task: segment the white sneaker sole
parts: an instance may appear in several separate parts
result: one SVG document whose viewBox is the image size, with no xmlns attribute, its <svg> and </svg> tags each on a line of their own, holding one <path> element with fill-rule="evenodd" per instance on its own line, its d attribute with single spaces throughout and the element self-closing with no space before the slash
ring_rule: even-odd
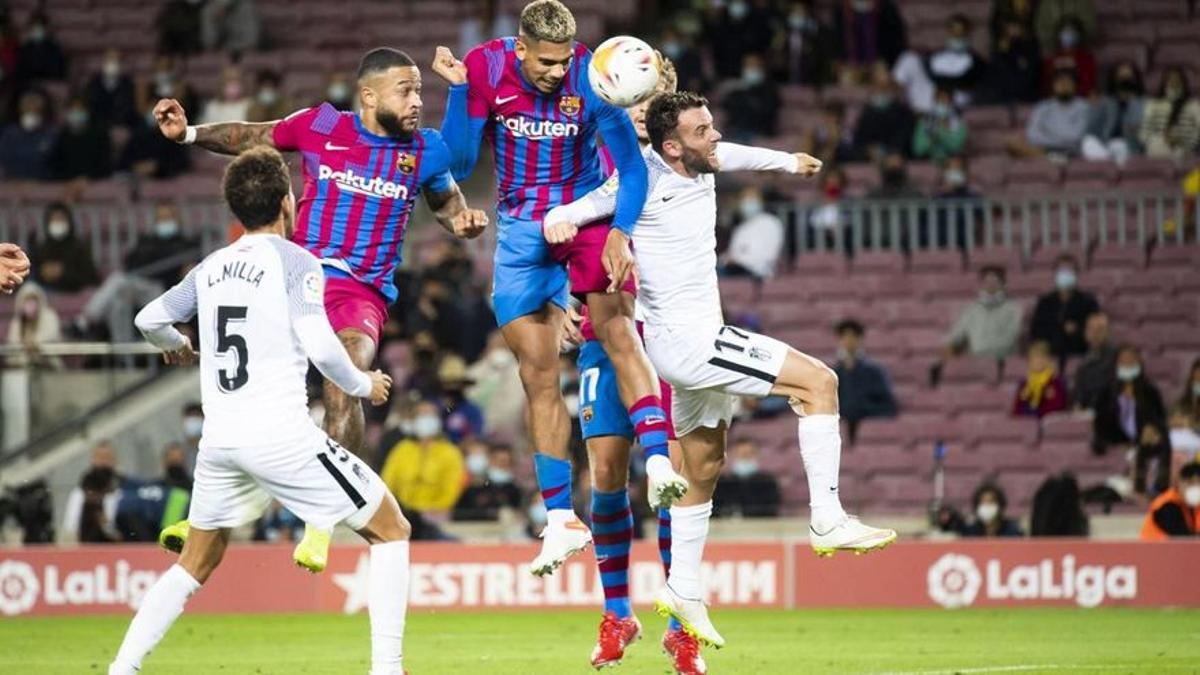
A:
<svg viewBox="0 0 1200 675">
<path fill-rule="evenodd" d="M 719 649 L 725 645 L 723 638 L 719 638 L 706 634 L 699 630 L 690 622 L 684 617 L 673 609 L 669 604 L 660 599 L 656 598 L 654 604 L 655 612 L 662 617 L 667 619 L 674 618 L 680 623 L 682 630 L 695 638 L 704 646 Z"/>
<path fill-rule="evenodd" d="M 827 558 L 832 557 L 838 552 L 852 552 L 856 555 L 864 555 L 876 551 L 882 550 L 897 540 L 897 534 L 893 531 L 888 535 L 869 544 L 861 545 L 848 544 L 834 547 L 813 545 L 812 548 L 815 554 L 819 557 Z"/>
<path fill-rule="evenodd" d="M 528 569 L 533 576 L 541 577 L 552 573 L 564 564 L 571 557 L 579 553 L 585 551 L 592 543 L 590 539 L 579 546 L 567 549 L 560 557 L 547 561 L 542 560 L 540 557 L 533 562 Z"/>
</svg>

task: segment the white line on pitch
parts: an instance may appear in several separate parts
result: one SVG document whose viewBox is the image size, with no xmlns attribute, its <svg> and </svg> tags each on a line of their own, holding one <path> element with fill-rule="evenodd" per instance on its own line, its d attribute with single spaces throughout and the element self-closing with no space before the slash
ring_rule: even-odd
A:
<svg viewBox="0 0 1200 675">
<path fill-rule="evenodd" d="M 949 675 L 987 673 L 1020 672 L 1051 670 L 1106 670 L 1119 669 L 1119 666 L 1105 665 L 1073 665 L 1047 664 L 1033 665 L 1024 665 L 1000 666 L 912 671 L 888 671 L 871 675 Z"/>
</svg>

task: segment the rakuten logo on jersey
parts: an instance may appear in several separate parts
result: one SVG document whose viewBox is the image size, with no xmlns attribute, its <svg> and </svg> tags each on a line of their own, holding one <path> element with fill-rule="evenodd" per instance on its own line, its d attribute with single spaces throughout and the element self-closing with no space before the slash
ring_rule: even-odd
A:
<svg viewBox="0 0 1200 675">
<path fill-rule="evenodd" d="M 387 180 L 381 177 L 368 178 L 355 173 L 351 168 L 344 171 L 334 171 L 331 167 L 321 164 L 318 171 L 318 179 L 323 180 L 331 180 L 342 190 L 373 197 L 408 200 L 408 189 L 405 185 Z"/>
<path fill-rule="evenodd" d="M 948 609 L 973 605 L 981 592 L 987 600 L 1072 600 L 1081 607 L 1096 607 L 1109 598 L 1131 600 L 1137 597 L 1137 567 L 1132 565 L 1078 565 L 1074 555 L 1065 555 L 1060 560 L 1044 559 L 1037 564 L 1016 565 L 1006 570 L 998 559 L 987 560 L 984 574 L 970 556 L 947 552 L 928 569 L 927 591 L 931 599 Z"/>
<path fill-rule="evenodd" d="M 134 570 L 126 560 L 118 560 L 114 565 L 98 564 L 89 569 L 64 572 L 56 565 L 45 565 L 40 579 L 34 567 L 26 562 L 15 560 L 0 561 L 0 614 L 12 616 L 30 612 L 39 601 L 49 606 L 121 605 L 136 609 L 145 594 L 157 579 L 158 572 L 146 570 Z"/>
<path fill-rule="evenodd" d="M 540 140 L 552 138 L 563 138 L 577 136 L 580 132 L 579 124 L 571 123 L 556 122 L 549 120 L 533 121 L 523 117 L 506 117 L 502 115 L 497 115 L 497 120 L 502 124 L 515 136 L 535 140 Z"/>
</svg>

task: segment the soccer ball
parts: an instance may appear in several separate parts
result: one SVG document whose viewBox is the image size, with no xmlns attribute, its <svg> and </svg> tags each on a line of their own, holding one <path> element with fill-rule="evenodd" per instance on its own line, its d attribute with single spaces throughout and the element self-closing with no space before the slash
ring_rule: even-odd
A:
<svg viewBox="0 0 1200 675">
<path fill-rule="evenodd" d="M 588 71 L 589 79 L 595 92 L 605 101 L 618 107 L 629 107 L 642 101 L 652 94 L 658 82 L 660 66 L 658 55 L 648 44 L 637 38 L 629 36 L 617 36 L 604 41 L 594 52 Z"/>
</svg>

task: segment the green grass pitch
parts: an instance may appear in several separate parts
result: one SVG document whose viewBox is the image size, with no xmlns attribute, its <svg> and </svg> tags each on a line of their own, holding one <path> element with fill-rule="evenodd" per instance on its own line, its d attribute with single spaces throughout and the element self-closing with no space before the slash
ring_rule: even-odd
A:
<svg viewBox="0 0 1200 675">
<path fill-rule="evenodd" d="M 929 610 L 713 610 L 713 619 L 728 640 L 725 650 L 704 652 L 712 674 L 891 673 L 1200 673 L 1200 610 L 1093 609 Z M 144 665 L 145 674 L 363 674 L 368 670 L 368 623 L 365 615 L 184 615 Z M 408 620 L 405 663 L 412 675 L 476 673 L 561 674 L 592 672 L 588 662 L 598 623 L 596 612 L 562 611 L 531 613 L 414 613 Z M 129 617 L 0 619 L 0 673 L 104 673 L 124 633 Z M 610 672 L 636 674 L 670 672 L 657 643 L 665 623 L 648 611 L 641 611 L 646 637 L 628 651 L 625 662 Z"/>
</svg>

